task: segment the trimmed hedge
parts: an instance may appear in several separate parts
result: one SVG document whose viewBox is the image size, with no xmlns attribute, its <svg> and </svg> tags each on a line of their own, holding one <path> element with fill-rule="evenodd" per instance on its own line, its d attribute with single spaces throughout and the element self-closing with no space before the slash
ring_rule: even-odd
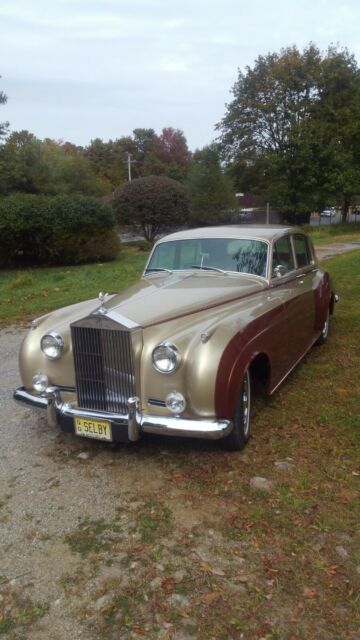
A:
<svg viewBox="0 0 360 640">
<path fill-rule="evenodd" d="M 33 265 L 45 265 L 78 264 L 96 261 L 106 261 L 116 259 L 120 244 L 115 225 L 115 217 L 111 208 L 99 202 L 96 198 L 77 196 L 58 196 L 50 197 L 26 194 L 16 194 L 0 200 L 0 267 L 7 267 Z"/>
</svg>

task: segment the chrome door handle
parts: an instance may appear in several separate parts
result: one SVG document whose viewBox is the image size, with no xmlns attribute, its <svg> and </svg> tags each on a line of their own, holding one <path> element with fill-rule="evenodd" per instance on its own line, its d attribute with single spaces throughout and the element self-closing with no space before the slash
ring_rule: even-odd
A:
<svg viewBox="0 0 360 640">
<path fill-rule="evenodd" d="M 300 274 L 296 276 L 296 279 L 300 279 L 305 277 L 306 274 L 302 273 L 304 274 Z"/>
</svg>

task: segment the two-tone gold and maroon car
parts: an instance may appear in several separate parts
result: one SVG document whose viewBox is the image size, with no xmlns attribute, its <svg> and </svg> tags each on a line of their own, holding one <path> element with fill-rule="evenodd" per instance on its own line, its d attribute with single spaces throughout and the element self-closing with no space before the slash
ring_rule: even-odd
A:
<svg viewBox="0 0 360 640">
<path fill-rule="evenodd" d="M 15 399 L 47 410 L 49 423 L 82 436 L 109 441 L 136 441 L 144 433 L 216 439 L 224 438 L 229 448 L 240 449 L 250 437 L 251 390 L 254 381 L 260 381 L 268 394 L 272 394 L 314 343 L 323 343 L 328 336 L 329 322 L 337 297 L 332 288 L 329 275 L 318 266 L 311 241 L 299 228 L 275 226 L 224 226 L 178 232 L 163 238 L 155 244 L 142 277 L 136 285 L 121 293 L 74 305 L 49 314 L 35 321 L 21 348 L 20 365 L 23 386 L 15 391 Z"/>
</svg>

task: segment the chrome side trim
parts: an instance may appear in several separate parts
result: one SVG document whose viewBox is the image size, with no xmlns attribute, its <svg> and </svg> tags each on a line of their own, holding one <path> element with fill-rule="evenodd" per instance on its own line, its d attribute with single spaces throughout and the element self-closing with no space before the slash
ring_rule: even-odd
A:
<svg viewBox="0 0 360 640">
<path fill-rule="evenodd" d="M 269 391 L 269 395 L 273 395 L 273 394 L 278 388 L 282 383 L 290 374 L 315 344 L 321 333 L 321 330 L 318 335 L 314 338 L 313 339 L 309 346 L 305 350 L 302 354 L 294 363 L 288 370 L 276 385 Z"/>
<path fill-rule="evenodd" d="M 14 398 L 21 402 L 34 407 L 47 409 L 47 415 L 50 426 L 58 425 L 57 415 L 73 418 L 77 416 L 95 419 L 106 419 L 115 423 L 128 424 L 128 436 L 130 441 L 137 441 L 143 433 L 209 439 L 215 440 L 226 437 L 233 430 L 233 423 L 229 420 L 213 420 L 209 419 L 197 420 L 171 416 L 152 416 L 140 413 L 138 397 L 128 398 L 128 414 L 117 414 L 91 410 L 81 409 L 61 400 L 60 389 L 56 387 L 49 387 L 46 392 L 48 397 L 35 396 L 21 387 L 14 392 Z"/>
</svg>

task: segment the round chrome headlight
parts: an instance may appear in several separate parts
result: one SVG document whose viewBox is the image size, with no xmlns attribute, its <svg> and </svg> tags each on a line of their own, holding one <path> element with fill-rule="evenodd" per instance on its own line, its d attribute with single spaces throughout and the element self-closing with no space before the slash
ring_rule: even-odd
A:
<svg viewBox="0 0 360 640">
<path fill-rule="evenodd" d="M 186 402 L 184 397 L 181 393 L 176 391 L 172 391 L 166 396 L 165 403 L 168 410 L 175 414 L 181 414 L 185 410 L 186 406 Z"/>
<path fill-rule="evenodd" d="M 41 349 L 44 354 L 48 359 L 53 360 L 60 358 L 62 354 L 64 347 L 64 342 L 61 336 L 54 332 L 50 332 L 42 337 L 40 345 Z"/>
<path fill-rule="evenodd" d="M 164 343 L 159 345 L 153 350 L 152 357 L 153 365 L 155 369 L 162 373 L 168 373 L 172 372 L 177 369 L 181 361 L 181 357 L 178 350 L 175 345 L 168 343 Z"/>
</svg>

